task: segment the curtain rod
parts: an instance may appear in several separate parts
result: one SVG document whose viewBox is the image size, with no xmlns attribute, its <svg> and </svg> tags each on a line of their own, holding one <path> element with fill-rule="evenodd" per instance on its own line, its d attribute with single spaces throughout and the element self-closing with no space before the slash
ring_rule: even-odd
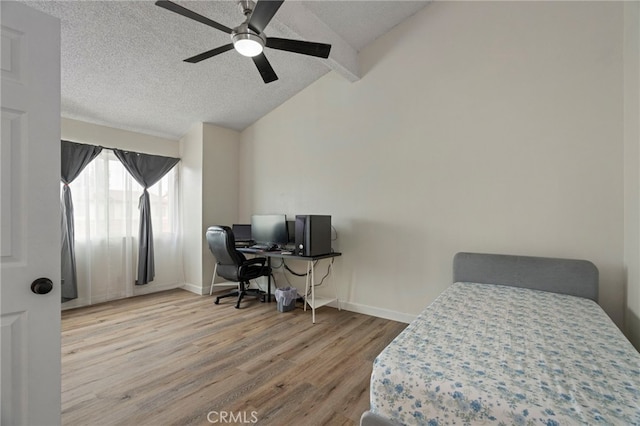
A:
<svg viewBox="0 0 640 426">
<path fill-rule="evenodd" d="M 155 156 L 160 157 L 171 158 L 175 158 L 179 160 L 182 158 L 178 157 L 170 157 L 172 156 L 154 154 L 144 153 L 139 152 L 125 149 L 109 147 L 104 146 L 99 144 L 95 144 L 82 142 L 78 142 L 69 140 L 61 139 L 61 142 L 76 143 L 74 144 L 89 145 L 96 146 L 102 149 L 104 149 L 112 151 L 118 150 L 120 151 L 133 153 L 138 154 Z"/>
</svg>

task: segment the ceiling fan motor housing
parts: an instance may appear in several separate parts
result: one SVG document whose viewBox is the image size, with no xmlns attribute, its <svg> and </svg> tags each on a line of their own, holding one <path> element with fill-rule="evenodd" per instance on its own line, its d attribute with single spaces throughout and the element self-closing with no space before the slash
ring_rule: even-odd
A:
<svg viewBox="0 0 640 426">
<path fill-rule="evenodd" d="M 262 33 L 258 33 L 249 27 L 249 20 L 256 4 L 251 0 L 239 0 L 238 4 L 242 12 L 246 18 L 244 22 L 238 26 L 234 28 L 231 34 L 231 39 L 235 49 L 244 56 L 252 57 L 262 53 L 263 50 L 266 43 L 266 36 Z"/>
<path fill-rule="evenodd" d="M 261 53 L 266 43 L 266 38 L 263 33 L 257 33 L 249 28 L 248 23 L 246 22 L 233 29 L 231 35 L 231 39 L 236 50 L 243 55 L 251 57 Z"/>
</svg>

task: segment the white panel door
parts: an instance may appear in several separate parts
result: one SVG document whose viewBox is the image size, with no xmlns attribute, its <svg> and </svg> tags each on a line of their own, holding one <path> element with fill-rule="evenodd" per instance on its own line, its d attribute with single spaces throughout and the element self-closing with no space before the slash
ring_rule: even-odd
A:
<svg viewBox="0 0 640 426">
<path fill-rule="evenodd" d="M 61 408 L 60 299 L 60 253 L 61 239 L 60 226 L 60 21 L 17 2 L 2 0 L 1 5 L 1 72 L 0 229 L 1 250 L 0 289 L 0 373 L 1 425 L 59 425 Z M 47 292 L 46 280 L 32 292 L 32 282 L 44 277 L 53 283 L 51 291 Z"/>
</svg>

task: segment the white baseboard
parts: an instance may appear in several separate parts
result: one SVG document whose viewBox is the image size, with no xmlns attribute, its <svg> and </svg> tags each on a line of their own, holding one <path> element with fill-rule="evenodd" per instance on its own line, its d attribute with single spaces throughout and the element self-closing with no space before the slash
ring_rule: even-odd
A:
<svg viewBox="0 0 640 426">
<path fill-rule="evenodd" d="M 368 315 L 391 320 L 408 324 L 416 318 L 416 315 L 413 315 L 365 305 L 341 301 L 340 302 L 340 308 L 349 311 Z M 337 302 L 334 301 L 328 305 L 338 309 Z"/>
<path fill-rule="evenodd" d="M 340 308 L 351 312 L 355 312 L 377 317 L 405 323 L 409 323 L 415 319 L 416 315 L 408 314 L 366 305 L 341 301 L 340 304 Z M 186 290 L 199 295 L 208 295 L 209 293 L 210 284 L 206 285 L 204 288 L 198 285 L 187 283 L 182 288 Z M 227 283 L 222 282 L 220 283 L 215 283 L 214 288 L 226 286 Z M 337 309 L 339 307 L 335 301 L 327 305 Z M 238 284 L 229 282 L 228 285 L 232 287 Z"/>
<path fill-rule="evenodd" d="M 193 284 L 189 283 L 185 283 L 182 287 L 183 289 L 196 294 L 199 295 L 204 295 L 209 293 L 209 286 L 206 287 L 206 289 L 198 285 Z"/>
<path fill-rule="evenodd" d="M 136 285 L 133 289 L 133 296 L 137 296 L 147 294 L 163 291 L 174 289 L 183 287 L 181 283 L 170 283 L 169 284 L 153 285 L 144 285 L 140 286 Z"/>
<path fill-rule="evenodd" d="M 78 298 L 62 303 L 61 306 L 61 310 L 63 311 L 68 309 L 72 309 L 76 308 L 90 305 L 90 301 L 85 298 Z"/>
</svg>

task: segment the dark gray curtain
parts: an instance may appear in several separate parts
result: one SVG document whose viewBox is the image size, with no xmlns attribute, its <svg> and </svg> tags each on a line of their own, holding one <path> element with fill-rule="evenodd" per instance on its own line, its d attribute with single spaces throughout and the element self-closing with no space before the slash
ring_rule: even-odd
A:
<svg viewBox="0 0 640 426">
<path fill-rule="evenodd" d="M 101 152 L 102 148 L 98 146 L 82 144 L 61 140 L 61 179 L 63 183 L 61 202 L 62 239 L 61 260 L 61 275 L 62 279 L 61 292 L 61 300 L 64 302 L 77 298 L 77 281 L 74 240 L 74 226 L 73 207 L 71 191 L 68 185 L 72 182 L 91 161 Z"/>
<path fill-rule="evenodd" d="M 175 158 L 151 155 L 132 152 L 128 152 L 114 149 L 114 153 L 128 171 L 140 185 L 144 187 L 143 193 L 140 198 L 139 206 L 140 214 L 139 245 L 138 266 L 136 284 L 141 285 L 153 281 L 155 274 L 153 242 L 153 236 L 151 219 L 149 195 L 147 188 L 153 185 L 178 163 L 179 159 Z"/>
</svg>

